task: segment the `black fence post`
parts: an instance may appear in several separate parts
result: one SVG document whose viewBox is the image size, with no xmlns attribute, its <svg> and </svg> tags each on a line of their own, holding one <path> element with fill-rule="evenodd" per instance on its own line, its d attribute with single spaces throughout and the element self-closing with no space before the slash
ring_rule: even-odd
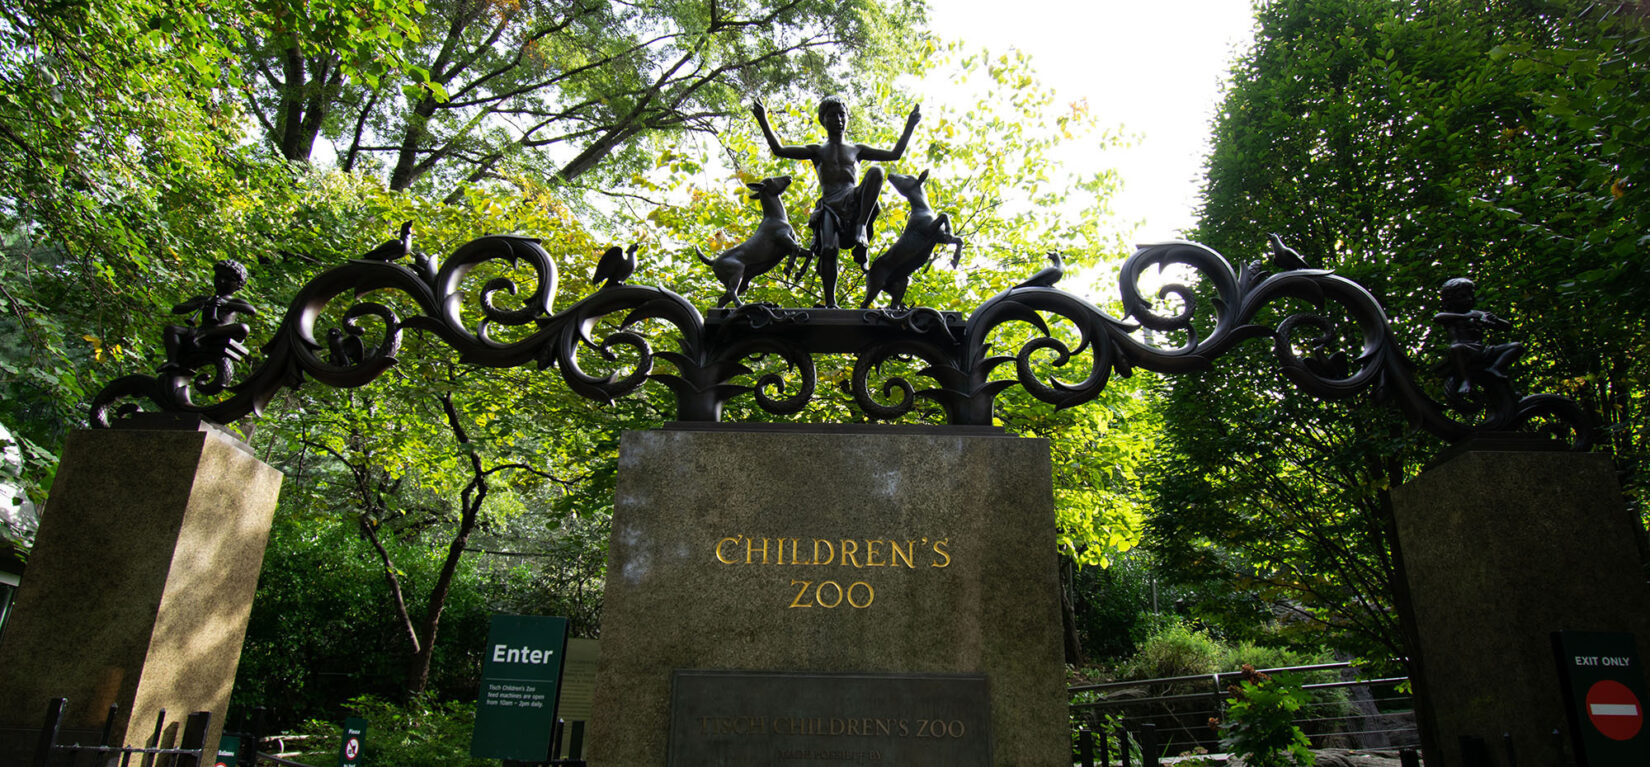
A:
<svg viewBox="0 0 1650 767">
<path fill-rule="evenodd" d="M 1159 767 L 1158 757 L 1156 725 L 1149 722 L 1142 725 L 1140 734 L 1141 760 L 1143 767 Z"/>
<path fill-rule="evenodd" d="M 245 748 L 243 743 L 243 753 L 250 754 L 245 763 L 249 767 L 256 767 L 258 763 L 263 740 L 267 730 L 267 707 L 258 706 L 253 711 L 250 736 L 250 748 Z"/>
<path fill-rule="evenodd" d="M 57 738 L 68 700 L 64 698 L 57 698 L 49 701 L 35 753 L 34 767 L 46 767 L 55 748 Z"/>
<path fill-rule="evenodd" d="M 1131 760 L 1130 753 L 1130 737 L 1125 724 L 1120 723 L 1116 728 L 1116 732 L 1118 737 L 1119 757 L 1119 762 L 1122 767 L 1130 767 Z"/>
<path fill-rule="evenodd" d="M 1110 767 L 1110 745 L 1111 735 L 1103 725 L 1099 732 L 1100 758 L 1100 763 L 1101 767 Z"/>
<path fill-rule="evenodd" d="M 1463 767 L 1489 767 L 1487 757 L 1487 744 L 1482 737 L 1462 735 L 1459 739 L 1459 745 L 1461 753 Z"/>
<path fill-rule="evenodd" d="M 180 749 L 193 751 L 194 753 L 181 754 L 175 762 L 178 767 L 200 767 L 210 722 L 211 715 L 209 711 L 198 711 L 187 716 L 179 744 Z"/>
<path fill-rule="evenodd" d="M 1083 767 L 1094 767 L 1094 753 L 1093 732 L 1085 727 L 1078 730 L 1078 754 L 1079 764 Z"/>
<path fill-rule="evenodd" d="M 1400 759 L 1401 767 L 1421 767 L 1421 764 L 1418 751 L 1411 749 L 1405 749 L 1400 751 Z"/>
<path fill-rule="evenodd" d="M 106 748 L 117 745 L 112 743 L 113 737 L 113 732 L 119 711 L 119 704 L 111 704 L 107 713 L 104 725 L 99 742 L 99 747 Z"/>
<path fill-rule="evenodd" d="M 166 716 L 166 709 L 162 708 L 158 711 L 152 735 L 149 740 L 145 745 L 148 748 L 160 748 L 161 746 Z M 146 760 L 145 765 L 152 764 L 152 760 Z"/>
<path fill-rule="evenodd" d="M 1503 745 L 1506 758 L 1506 767 L 1517 767 L 1517 760 L 1513 740 L 1510 733 L 1503 733 Z"/>
<path fill-rule="evenodd" d="M 586 723 L 581 720 L 572 722 L 569 746 L 569 760 L 582 760 L 582 750 Z"/>
</svg>

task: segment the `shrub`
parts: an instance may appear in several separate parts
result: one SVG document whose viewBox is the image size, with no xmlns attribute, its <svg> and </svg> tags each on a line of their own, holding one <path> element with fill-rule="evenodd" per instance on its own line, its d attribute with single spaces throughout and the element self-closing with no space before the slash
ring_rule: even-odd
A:
<svg viewBox="0 0 1650 767">
<path fill-rule="evenodd" d="M 1268 676 L 1247 665 L 1243 667 L 1245 679 L 1231 689 L 1233 694 L 1227 712 L 1223 745 L 1231 753 L 1241 756 L 1246 767 L 1306 767 L 1315 763 L 1309 740 L 1293 722 L 1295 715 L 1306 702 L 1307 696 L 1298 682 L 1288 675 Z"/>
<path fill-rule="evenodd" d="M 1207 674 L 1220 671 L 1228 651 L 1220 642 L 1179 622 L 1165 624 L 1141 643 L 1139 652 L 1119 666 L 1119 676 L 1128 679 L 1142 679 Z"/>
<path fill-rule="evenodd" d="M 348 706 L 351 713 L 369 721 L 364 740 L 365 764 L 387 767 L 496 767 L 498 761 L 470 758 L 469 749 L 475 718 L 474 704 L 460 701 L 438 701 L 428 694 L 416 696 L 405 704 L 394 703 L 372 696 L 361 696 L 351 699 Z M 332 749 L 304 754 L 299 760 L 314 764 L 325 764 L 336 758 L 339 724 L 311 719 L 300 727 L 300 733 L 318 736 L 313 742 L 332 745 Z"/>
</svg>

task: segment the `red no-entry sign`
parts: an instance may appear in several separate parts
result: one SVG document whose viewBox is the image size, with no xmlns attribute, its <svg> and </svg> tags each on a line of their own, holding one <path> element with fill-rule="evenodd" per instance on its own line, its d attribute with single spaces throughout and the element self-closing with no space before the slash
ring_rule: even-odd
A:
<svg viewBox="0 0 1650 767">
<path fill-rule="evenodd" d="M 1638 698 L 1627 686 L 1612 680 L 1601 680 L 1592 685 L 1586 695 L 1585 701 L 1590 722 L 1605 737 L 1618 741 L 1629 740 L 1638 734 L 1643 725 L 1643 710 Z"/>
</svg>

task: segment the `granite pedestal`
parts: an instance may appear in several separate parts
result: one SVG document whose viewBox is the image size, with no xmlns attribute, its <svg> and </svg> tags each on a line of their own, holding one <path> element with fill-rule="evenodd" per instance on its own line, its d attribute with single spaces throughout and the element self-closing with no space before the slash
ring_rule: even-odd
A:
<svg viewBox="0 0 1650 767">
<path fill-rule="evenodd" d="M 1569 765 L 1567 721 L 1550 633 L 1560 630 L 1636 633 L 1642 657 L 1650 636 L 1650 592 L 1636 542 L 1638 522 L 1626 513 L 1612 462 L 1603 455 L 1469 446 L 1393 492 L 1404 624 L 1419 649 L 1413 662 L 1425 761 L 1429 767 L 1462 766 L 1461 736 L 1484 738 L 1502 765 L 1502 733 L 1511 734 L 1519 765 Z"/>
<path fill-rule="evenodd" d="M 1069 764 L 1050 463 L 1045 441 L 1009 437 L 990 429 L 800 426 L 757 431 L 682 428 L 625 434 L 621 446 L 590 754 L 595 767 L 665 766 L 672 719 L 672 684 L 675 671 L 750 673 L 714 676 L 716 695 L 693 727 L 726 738 L 764 738 L 767 756 L 749 764 L 876 764 L 881 748 L 913 764 L 927 764 L 917 736 L 973 751 L 982 764 L 1046 767 Z M 969 689 L 983 683 L 981 724 L 969 725 L 967 712 L 951 713 L 925 689 Z"/>
<path fill-rule="evenodd" d="M 70 434 L 9 623 L 0 639 L 0 764 L 27 764 L 50 698 L 70 699 L 60 742 L 95 743 L 111 703 L 120 706 L 112 742 L 143 746 L 162 707 L 179 732 L 183 718 L 195 710 L 213 713 L 207 745 L 215 744 L 222 728 L 282 475 L 250 454 L 246 446 L 216 427 L 203 425 L 197 430 L 96 430 Z"/>
</svg>

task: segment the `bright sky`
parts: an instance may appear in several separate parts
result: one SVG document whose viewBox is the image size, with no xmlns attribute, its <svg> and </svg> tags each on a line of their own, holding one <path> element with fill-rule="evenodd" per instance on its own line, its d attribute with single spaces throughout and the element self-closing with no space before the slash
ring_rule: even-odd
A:
<svg viewBox="0 0 1650 767">
<path fill-rule="evenodd" d="M 1093 113 L 1106 125 L 1119 126 L 1138 139 L 1132 148 L 1105 153 L 1101 162 L 1119 169 L 1125 185 L 1113 204 L 1121 221 L 1141 221 L 1132 241 L 1145 243 L 1177 238 L 1193 223 L 1203 161 L 1208 149 L 1209 127 L 1228 68 L 1251 38 L 1252 18 L 1249 0 L 928 0 L 931 26 L 939 36 L 1000 51 L 1012 46 L 1031 54 L 1040 76 L 1065 102 L 1086 98 Z"/>
</svg>

